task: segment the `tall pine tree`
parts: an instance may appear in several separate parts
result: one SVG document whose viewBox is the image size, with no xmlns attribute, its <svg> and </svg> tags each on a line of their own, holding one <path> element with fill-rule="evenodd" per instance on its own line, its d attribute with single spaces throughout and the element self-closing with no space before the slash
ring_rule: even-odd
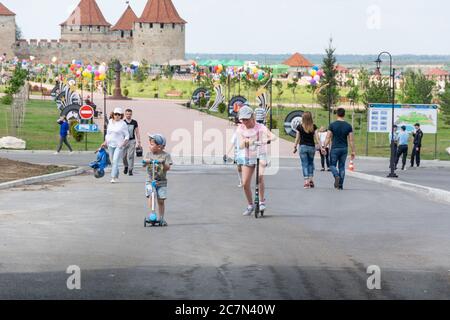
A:
<svg viewBox="0 0 450 320">
<path fill-rule="evenodd" d="M 332 45 L 332 39 L 330 39 L 329 46 L 326 50 L 326 56 L 323 60 L 322 68 L 324 73 L 324 75 L 321 81 L 321 89 L 318 94 L 317 97 L 319 103 L 325 110 L 329 110 L 329 105 L 332 108 L 336 106 L 340 96 L 339 94 L 338 85 L 336 78 L 337 73 L 336 66 L 336 58 L 334 54 L 336 49 Z"/>
</svg>

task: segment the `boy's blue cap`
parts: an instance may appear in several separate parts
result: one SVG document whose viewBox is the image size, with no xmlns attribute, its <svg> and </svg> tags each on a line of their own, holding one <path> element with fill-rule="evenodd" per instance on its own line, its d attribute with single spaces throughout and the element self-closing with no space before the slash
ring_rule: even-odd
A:
<svg viewBox="0 0 450 320">
<path fill-rule="evenodd" d="M 164 146 L 166 146 L 166 138 L 161 134 L 148 134 L 150 139 L 154 140 L 155 141 L 157 145 Z"/>
</svg>

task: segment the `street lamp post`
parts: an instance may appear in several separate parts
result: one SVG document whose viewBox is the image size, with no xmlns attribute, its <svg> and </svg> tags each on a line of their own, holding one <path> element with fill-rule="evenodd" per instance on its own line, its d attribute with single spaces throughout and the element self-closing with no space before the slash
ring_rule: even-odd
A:
<svg viewBox="0 0 450 320">
<path fill-rule="evenodd" d="M 395 68 L 393 68 L 393 62 L 392 55 L 388 52 L 384 51 L 379 54 L 377 59 L 375 62 L 377 66 L 377 71 L 380 76 L 382 71 L 380 71 L 382 62 L 381 57 L 383 54 L 387 54 L 390 59 L 390 77 L 392 77 L 391 99 L 392 105 L 392 112 L 391 133 L 391 144 L 390 167 L 390 172 L 387 177 L 390 178 L 398 178 L 398 176 L 395 172 L 395 159 L 396 155 L 395 142 L 395 134 L 394 130 L 395 118 Z"/>
</svg>

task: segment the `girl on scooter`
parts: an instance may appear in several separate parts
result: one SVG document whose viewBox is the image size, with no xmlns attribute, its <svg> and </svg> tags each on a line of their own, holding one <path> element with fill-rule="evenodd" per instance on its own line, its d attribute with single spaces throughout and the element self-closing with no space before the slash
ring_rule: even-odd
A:
<svg viewBox="0 0 450 320">
<path fill-rule="evenodd" d="M 251 182 L 255 171 L 258 155 L 260 160 L 259 177 L 260 210 L 262 211 L 266 210 L 264 175 L 264 170 L 267 165 L 267 144 L 276 139 L 276 137 L 262 124 L 256 122 L 253 109 L 246 105 L 241 108 L 239 112 L 239 119 L 241 123 L 237 129 L 237 133 L 239 137 L 240 149 L 237 160 L 238 164 L 242 166 L 242 176 L 245 195 L 249 205 L 242 215 L 249 216 L 254 212 L 255 208 L 251 187 Z"/>
</svg>

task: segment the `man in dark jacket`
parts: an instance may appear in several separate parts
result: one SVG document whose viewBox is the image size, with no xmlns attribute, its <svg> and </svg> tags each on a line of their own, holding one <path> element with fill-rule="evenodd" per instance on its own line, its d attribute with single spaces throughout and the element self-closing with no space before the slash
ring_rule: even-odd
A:
<svg viewBox="0 0 450 320">
<path fill-rule="evenodd" d="M 420 128 L 420 124 L 416 123 L 414 127 L 415 127 L 416 131 L 413 134 L 414 139 L 413 142 L 413 148 L 411 156 L 411 167 L 414 167 L 414 160 L 416 160 L 416 164 L 418 168 L 420 165 L 420 155 L 422 144 L 423 133 L 421 129 Z"/>
</svg>

